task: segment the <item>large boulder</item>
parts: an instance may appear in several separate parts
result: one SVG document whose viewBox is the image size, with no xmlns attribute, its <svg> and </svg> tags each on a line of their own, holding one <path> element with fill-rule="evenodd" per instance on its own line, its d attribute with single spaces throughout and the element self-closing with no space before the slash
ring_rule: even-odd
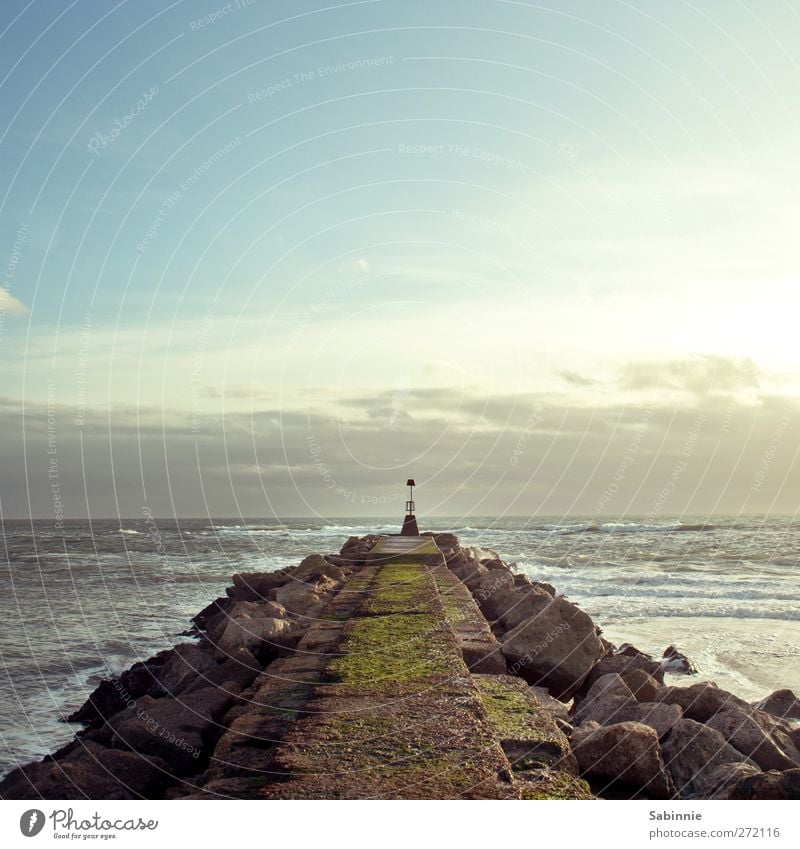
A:
<svg viewBox="0 0 800 849">
<path fill-rule="evenodd" d="M 655 696 L 661 686 L 657 680 L 651 675 L 641 668 L 637 668 L 632 670 L 620 672 L 622 678 L 631 690 L 637 701 L 644 702 L 650 702 L 655 701 Z"/>
<path fill-rule="evenodd" d="M 509 572 L 511 571 L 508 565 L 498 558 L 488 558 L 481 561 L 483 566 L 490 571 L 502 571 Z"/>
<path fill-rule="evenodd" d="M 85 723 L 93 727 L 101 725 L 109 718 L 124 708 L 129 700 L 153 693 L 158 690 L 158 677 L 172 650 L 165 650 L 146 660 L 135 663 L 116 678 L 102 680 L 80 708 L 65 718 L 69 722 Z"/>
<path fill-rule="evenodd" d="M 235 601 L 262 601 L 271 597 L 271 592 L 292 579 L 285 569 L 259 573 L 236 573 L 232 578 L 234 586 L 226 590 L 229 597 Z"/>
<path fill-rule="evenodd" d="M 439 549 L 446 555 L 453 553 L 460 549 L 458 538 L 455 534 L 449 533 L 436 533 L 434 534 L 430 534 Z"/>
<path fill-rule="evenodd" d="M 718 687 L 713 682 L 703 682 L 688 687 L 674 686 L 669 686 L 661 688 L 656 695 L 655 700 L 672 704 L 680 704 L 686 718 L 701 722 L 706 722 L 716 713 L 722 710 L 733 708 L 748 709 L 749 705 L 742 699 Z"/>
<path fill-rule="evenodd" d="M 363 537 L 349 537 L 340 551 L 339 556 L 343 558 L 353 566 L 363 565 L 366 561 L 367 556 L 372 549 L 384 537 L 374 534 L 369 534 Z"/>
<path fill-rule="evenodd" d="M 242 616 L 231 620 L 216 645 L 217 655 L 221 659 L 233 657 L 240 649 L 245 649 L 258 658 L 281 653 L 292 646 L 296 628 L 296 624 L 286 618 L 268 617 L 254 617 Z"/>
<path fill-rule="evenodd" d="M 197 771 L 202 765 L 209 746 L 222 730 L 219 722 L 235 700 L 235 694 L 220 688 L 208 687 L 194 692 L 184 700 L 168 698 L 155 699 L 145 695 L 124 711 L 111 719 L 108 725 L 113 734 L 111 742 L 114 749 L 128 749 L 143 755 L 159 757 L 168 763 L 175 775 L 187 775 Z"/>
<path fill-rule="evenodd" d="M 784 771 L 771 771 L 747 776 L 741 779 L 729 792 L 727 798 L 734 800 L 800 800 L 800 768 Z"/>
<path fill-rule="evenodd" d="M 586 722 L 596 722 L 602 725 L 623 721 L 619 718 L 620 711 L 625 707 L 638 705 L 632 692 L 620 675 L 613 673 L 601 677 L 595 681 L 584 698 L 574 706 L 571 718 L 571 722 L 576 726 Z"/>
<path fill-rule="evenodd" d="M 751 760 L 728 743 L 720 732 L 691 719 L 684 718 L 677 721 L 662 745 L 663 758 L 678 793 L 684 798 L 706 798 L 709 792 L 709 776 L 718 767 L 724 764 L 746 763 L 753 767 L 757 766 Z"/>
<path fill-rule="evenodd" d="M 738 763 L 726 763 L 717 766 L 707 773 L 703 779 L 700 796 L 705 799 L 727 799 L 732 791 L 743 779 L 762 774 L 758 768 L 750 763 L 742 762 Z"/>
<path fill-rule="evenodd" d="M 291 578 L 297 581 L 310 582 L 315 582 L 321 578 L 329 578 L 334 581 L 340 582 L 344 579 L 345 575 L 341 568 L 330 563 L 326 558 L 319 554 L 311 554 L 304 559 L 295 569 L 291 570 Z"/>
<path fill-rule="evenodd" d="M 531 586 L 521 588 L 514 585 L 512 576 L 508 573 L 490 573 L 482 578 L 480 590 L 473 590 L 473 594 L 485 616 L 502 632 L 508 632 L 523 622 L 535 616 L 545 607 L 553 601 L 553 596 L 542 589 Z"/>
<path fill-rule="evenodd" d="M 319 614 L 338 586 L 337 582 L 327 577 L 323 577 L 313 582 L 293 581 L 279 588 L 275 594 L 275 600 L 286 609 L 289 614 L 307 619 L 314 619 Z"/>
<path fill-rule="evenodd" d="M 727 741 L 739 751 L 748 756 L 763 770 L 785 770 L 799 767 L 800 763 L 794 761 L 787 752 L 780 748 L 770 734 L 768 734 L 749 712 L 735 708 L 728 708 L 714 714 L 705 725 L 720 732 Z"/>
<path fill-rule="evenodd" d="M 158 688 L 159 692 L 153 695 L 176 695 L 183 692 L 217 666 L 213 653 L 203 649 L 197 645 L 189 643 L 180 645 L 170 651 L 165 663 L 157 675 Z"/>
<path fill-rule="evenodd" d="M 781 718 L 790 719 L 800 719 L 800 702 L 792 691 L 788 689 L 782 689 L 774 692 L 767 697 L 756 704 L 755 707 L 761 710 Z"/>
<path fill-rule="evenodd" d="M 598 678 L 611 673 L 624 674 L 639 669 L 647 673 L 659 684 L 663 684 L 664 674 L 660 664 L 651 657 L 634 649 L 634 653 L 627 653 L 621 652 L 610 655 L 606 654 L 600 658 L 587 677 L 585 688 L 590 687 Z"/>
<path fill-rule="evenodd" d="M 208 623 L 226 611 L 234 602 L 230 597 L 226 596 L 217 598 L 195 615 L 191 620 L 196 630 L 202 632 L 206 630 Z M 235 581 L 237 576 L 233 576 Z"/>
<path fill-rule="evenodd" d="M 594 789 L 600 793 L 611 791 L 614 796 L 619 795 L 621 785 L 633 791 L 630 795 L 645 798 L 665 799 L 673 797 L 673 787 L 661 756 L 657 734 L 652 728 L 635 722 L 622 722 L 603 727 L 590 723 L 573 731 L 571 744 L 582 774 L 591 779 Z"/>
<path fill-rule="evenodd" d="M 582 610 L 561 596 L 550 601 L 534 617 L 522 622 L 502 637 L 502 649 L 511 669 L 532 684 L 546 687 L 551 695 L 566 701 L 577 691 L 602 653 L 603 648 L 591 618 Z"/>
<path fill-rule="evenodd" d="M 211 686 L 224 687 L 230 689 L 230 685 L 235 685 L 243 690 L 249 687 L 261 671 L 261 665 L 252 653 L 246 648 L 242 646 L 224 657 L 223 661 L 196 677 L 186 688 L 183 692 L 188 693 Z"/>
<path fill-rule="evenodd" d="M 159 798 L 172 777 L 169 764 L 157 757 L 145 757 L 133 752 L 107 749 L 92 742 L 80 742 L 71 747 L 70 753 L 57 761 L 50 758 L 15 769 L 0 782 L 0 799 L 93 799 L 122 800 Z"/>
<path fill-rule="evenodd" d="M 631 721 L 646 725 L 654 729 L 660 740 L 666 738 L 674 726 L 682 717 L 681 708 L 677 705 L 654 702 L 630 702 L 618 708 L 616 722 Z"/>
</svg>

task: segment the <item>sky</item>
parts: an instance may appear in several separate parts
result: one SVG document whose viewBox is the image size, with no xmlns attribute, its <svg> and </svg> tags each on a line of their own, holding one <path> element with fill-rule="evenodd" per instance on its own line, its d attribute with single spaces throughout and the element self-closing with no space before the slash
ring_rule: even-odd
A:
<svg viewBox="0 0 800 849">
<path fill-rule="evenodd" d="M 391 516 L 401 511 L 405 478 L 415 476 L 420 516 L 579 515 L 603 519 L 795 512 L 800 494 L 800 371 L 797 338 L 800 232 L 800 9 L 786 0 L 632 0 L 529 2 L 506 0 L 321 2 L 3 0 L 0 20 L 0 518 L 188 516 Z"/>
</svg>

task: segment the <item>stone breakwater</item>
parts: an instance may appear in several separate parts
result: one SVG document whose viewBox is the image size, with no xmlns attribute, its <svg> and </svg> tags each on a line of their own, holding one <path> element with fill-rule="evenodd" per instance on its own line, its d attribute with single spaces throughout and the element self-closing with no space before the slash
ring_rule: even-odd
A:
<svg viewBox="0 0 800 849">
<path fill-rule="evenodd" d="M 181 644 L 102 682 L 70 720 L 83 726 L 71 743 L 41 761 L 17 768 L 0 783 L 0 797 L 8 799 L 355 798 L 598 798 L 697 799 L 799 798 L 800 792 L 800 704 L 791 692 L 782 689 L 755 706 L 709 683 L 666 687 L 664 669 L 693 670 L 672 646 L 659 661 L 628 645 L 617 647 L 605 640 L 591 618 L 549 584 L 529 580 L 492 552 L 461 546 L 453 534 L 428 535 L 435 555 L 376 558 L 377 536 L 351 537 L 338 555 L 310 555 L 294 568 L 233 576 L 233 586 L 193 618 L 195 642 Z"/>
</svg>

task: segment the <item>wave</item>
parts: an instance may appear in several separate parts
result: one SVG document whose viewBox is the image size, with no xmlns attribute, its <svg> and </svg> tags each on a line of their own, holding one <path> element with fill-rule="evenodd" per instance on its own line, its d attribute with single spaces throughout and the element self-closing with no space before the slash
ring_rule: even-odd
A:
<svg viewBox="0 0 800 849">
<path fill-rule="evenodd" d="M 708 608 L 687 609 L 682 606 L 673 608 L 665 605 L 630 611 L 616 610 L 599 613 L 595 610 L 591 615 L 600 625 L 615 623 L 637 621 L 646 621 L 657 617 L 674 618 L 745 620 L 753 619 L 761 619 L 800 623 L 800 613 L 796 606 L 784 608 L 766 609 L 755 609 L 751 606 L 744 606 L 718 609 Z M 583 606 L 590 613 L 590 605 L 586 602 Z"/>
<path fill-rule="evenodd" d="M 670 532 L 703 531 L 715 530 L 716 526 L 709 524 L 686 524 L 678 522 L 670 525 L 631 523 L 609 522 L 598 525 L 592 524 L 577 532 L 592 533 L 614 533 L 623 532 L 627 533 L 646 532 Z"/>
<path fill-rule="evenodd" d="M 117 532 L 121 534 L 130 535 L 141 535 L 142 532 L 134 529 L 120 528 Z"/>
</svg>

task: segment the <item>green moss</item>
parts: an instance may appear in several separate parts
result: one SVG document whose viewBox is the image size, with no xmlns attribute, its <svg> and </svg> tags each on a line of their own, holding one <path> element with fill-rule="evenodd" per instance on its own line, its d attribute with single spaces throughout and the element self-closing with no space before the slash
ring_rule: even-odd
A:
<svg viewBox="0 0 800 849">
<path fill-rule="evenodd" d="M 469 619 L 465 612 L 463 603 L 458 597 L 456 588 L 443 576 L 439 570 L 434 571 L 434 580 L 438 590 L 446 619 L 451 626 L 459 624 Z"/>
<path fill-rule="evenodd" d="M 371 587 L 372 592 L 365 602 L 361 612 L 369 615 L 385 615 L 430 610 L 435 598 L 430 578 L 423 565 L 406 562 L 398 562 L 387 565 L 380 569 Z"/>
<path fill-rule="evenodd" d="M 451 668 L 450 660 L 437 650 L 436 638 L 442 626 L 439 618 L 429 614 L 398 614 L 389 616 L 369 616 L 354 620 L 345 627 L 345 638 L 339 650 L 344 654 L 327 665 L 326 677 L 331 680 L 353 685 L 373 686 L 383 681 L 401 683 L 433 675 L 447 675 Z"/>
<path fill-rule="evenodd" d="M 595 798 L 587 782 L 568 773 L 561 771 L 541 772 L 540 776 L 532 776 L 530 780 L 521 782 L 520 798 L 527 800 L 586 800 Z"/>
<path fill-rule="evenodd" d="M 537 742 L 543 742 L 552 739 L 558 735 L 550 716 L 521 690 L 492 676 L 475 676 L 475 680 L 492 726 L 500 738 Z"/>
</svg>

